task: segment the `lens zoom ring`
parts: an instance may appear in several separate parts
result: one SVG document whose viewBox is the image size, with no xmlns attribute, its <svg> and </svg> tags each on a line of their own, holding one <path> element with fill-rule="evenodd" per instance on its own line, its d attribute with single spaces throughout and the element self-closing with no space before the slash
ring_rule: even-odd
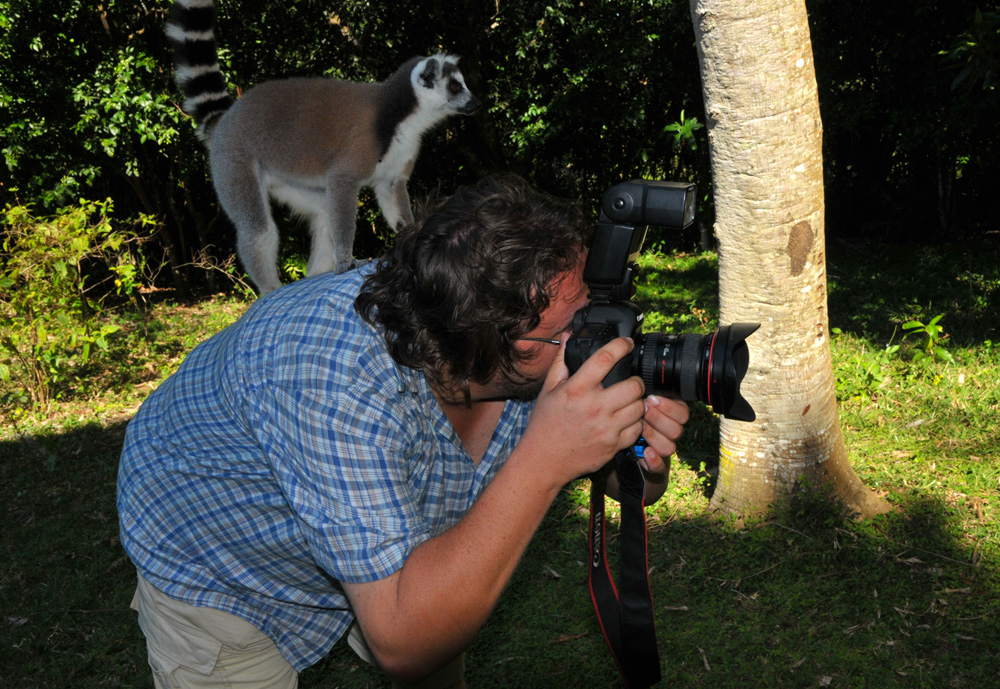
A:
<svg viewBox="0 0 1000 689">
<path fill-rule="evenodd" d="M 657 386 L 654 378 L 660 353 L 659 334 L 650 334 L 644 336 L 641 360 L 641 375 L 644 383 L 646 395 L 653 394 L 654 390 L 662 386 Z"/>
<path fill-rule="evenodd" d="M 700 346 L 702 338 L 692 335 L 688 335 L 683 338 L 681 350 L 679 378 L 680 388 L 679 392 L 682 399 L 688 401 L 697 400 L 696 382 L 699 370 Z"/>
</svg>

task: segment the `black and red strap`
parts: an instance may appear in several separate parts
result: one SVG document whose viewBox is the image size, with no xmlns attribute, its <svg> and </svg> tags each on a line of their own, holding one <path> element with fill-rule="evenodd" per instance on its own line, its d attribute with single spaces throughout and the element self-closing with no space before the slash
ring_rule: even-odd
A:
<svg viewBox="0 0 1000 689">
<path fill-rule="evenodd" d="M 648 579 L 647 535 L 644 508 L 645 482 L 636 458 L 636 451 L 631 448 L 618 453 L 614 460 L 619 478 L 621 511 L 619 569 L 619 590 L 615 586 L 607 561 L 605 542 L 605 484 L 597 479 L 591 482 L 591 512 L 589 586 L 599 623 L 617 666 L 629 689 L 644 689 L 660 681 L 661 677 L 652 601 Z"/>
</svg>

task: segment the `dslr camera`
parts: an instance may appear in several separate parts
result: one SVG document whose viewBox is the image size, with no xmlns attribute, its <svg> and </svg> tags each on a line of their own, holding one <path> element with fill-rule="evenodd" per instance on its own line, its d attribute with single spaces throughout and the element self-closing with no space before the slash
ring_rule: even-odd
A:
<svg viewBox="0 0 1000 689">
<path fill-rule="evenodd" d="M 585 266 L 584 279 L 589 289 L 590 303 L 574 315 L 573 332 L 567 343 L 565 361 L 571 373 L 575 372 L 590 355 L 617 337 L 629 336 L 636 342 L 633 351 L 619 362 L 603 381 L 605 387 L 634 375 L 640 375 L 645 385 L 645 393 L 702 402 L 727 418 L 753 422 L 756 413 L 740 393 L 740 384 L 748 370 L 749 354 L 745 339 L 760 326 L 756 323 L 733 323 L 707 335 L 688 333 L 641 333 L 643 313 L 631 300 L 635 293 L 634 279 L 638 271 L 637 260 L 649 225 L 682 230 L 693 223 L 697 188 L 692 184 L 665 181 L 633 180 L 609 188 L 603 196 L 597 226 Z"/>
</svg>

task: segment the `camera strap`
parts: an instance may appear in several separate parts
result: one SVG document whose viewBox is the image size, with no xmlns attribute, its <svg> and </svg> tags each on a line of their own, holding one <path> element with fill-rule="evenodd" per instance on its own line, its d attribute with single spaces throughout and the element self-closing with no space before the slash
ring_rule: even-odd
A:
<svg viewBox="0 0 1000 689">
<path fill-rule="evenodd" d="M 591 512 L 589 584 L 592 598 L 602 632 L 621 675 L 630 689 L 644 689 L 660 681 L 661 676 L 652 602 L 648 579 L 647 536 L 644 508 L 645 482 L 634 452 L 630 449 L 616 453 L 615 459 L 620 488 L 621 521 L 620 525 L 619 590 L 615 586 L 608 566 L 605 544 L 605 484 L 599 480 L 593 480 L 591 486 Z"/>
</svg>

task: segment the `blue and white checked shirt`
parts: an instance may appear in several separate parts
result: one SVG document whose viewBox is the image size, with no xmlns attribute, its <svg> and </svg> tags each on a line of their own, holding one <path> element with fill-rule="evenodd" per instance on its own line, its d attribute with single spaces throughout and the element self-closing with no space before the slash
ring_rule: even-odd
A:
<svg viewBox="0 0 1000 689">
<path fill-rule="evenodd" d="M 354 619 L 338 582 L 370 582 L 398 571 L 414 547 L 457 523 L 498 470 L 523 434 L 532 404 L 509 400 L 483 460 L 474 465 L 420 373 L 395 365 L 378 333 L 359 318 L 352 306 L 363 277 L 351 272 L 302 280 L 260 300 L 239 321 L 194 349 L 179 369 L 146 400 L 128 428 L 117 481 L 122 544 L 140 572 L 162 592 L 191 604 L 225 610 L 249 621 L 270 636 L 284 656 L 298 671 L 322 659 Z"/>
</svg>

